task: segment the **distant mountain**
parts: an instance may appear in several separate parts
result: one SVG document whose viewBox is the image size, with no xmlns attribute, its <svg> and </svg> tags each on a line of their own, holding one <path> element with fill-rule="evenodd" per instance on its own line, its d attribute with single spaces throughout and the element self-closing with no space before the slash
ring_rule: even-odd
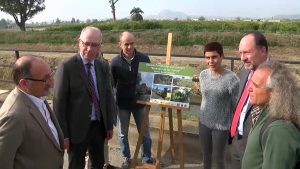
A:
<svg viewBox="0 0 300 169">
<path fill-rule="evenodd" d="M 164 10 L 160 12 L 156 15 L 149 15 L 144 17 L 145 19 L 149 19 L 166 20 L 172 20 L 176 19 L 180 20 L 184 20 L 190 17 L 190 16 L 182 12 L 173 11 L 169 10 Z"/>
<path fill-rule="evenodd" d="M 271 17 L 274 19 L 286 19 L 295 20 L 299 20 L 300 18 L 300 14 L 297 15 L 297 14 L 293 15 L 278 15 Z"/>
<path fill-rule="evenodd" d="M 169 10 L 164 10 L 155 15 L 152 15 L 144 16 L 144 19 L 148 19 L 163 20 L 173 20 L 177 19 L 180 20 L 193 19 L 200 18 L 201 16 L 200 14 L 199 16 L 193 15 L 189 15 L 182 12 L 175 11 Z M 278 15 L 268 18 L 249 18 L 251 17 L 244 18 L 243 16 L 243 18 L 236 16 L 238 17 L 213 16 L 203 16 L 204 18 L 209 20 L 224 19 L 228 19 L 230 20 L 238 18 L 243 19 L 286 19 L 295 20 L 300 19 L 300 14 L 296 14 L 294 15 Z"/>
</svg>

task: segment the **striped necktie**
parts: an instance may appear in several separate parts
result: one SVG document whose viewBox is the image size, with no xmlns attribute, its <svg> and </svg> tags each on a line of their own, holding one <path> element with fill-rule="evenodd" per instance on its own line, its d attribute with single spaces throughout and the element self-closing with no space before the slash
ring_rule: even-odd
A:
<svg viewBox="0 0 300 169">
<path fill-rule="evenodd" d="M 100 120 L 101 115 L 100 110 L 100 106 L 99 99 L 97 98 L 94 82 L 91 72 L 92 63 L 88 63 L 86 64 L 87 68 L 87 72 L 88 86 L 89 93 L 92 100 L 93 104 L 95 108 L 95 111 L 97 119 Z"/>
</svg>

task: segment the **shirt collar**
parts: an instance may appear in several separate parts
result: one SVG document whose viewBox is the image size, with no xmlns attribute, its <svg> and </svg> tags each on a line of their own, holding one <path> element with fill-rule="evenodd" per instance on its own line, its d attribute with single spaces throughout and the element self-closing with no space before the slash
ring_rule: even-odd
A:
<svg viewBox="0 0 300 169">
<path fill-rule="evenodd" d="M 90 64 L 94 65 L 94 60 L 91 61 L 91 62 L 84 58 L 82 54 L 80 52 L 80 56 L 82 60 L 84 65 L 89 64 L 87 63 L 92 63 Z"/>
<path fill-rule="evenodd" d="M 130 60 L 125 57 L 122 49 L 122 52 L 121 50 L 120 56 L 127 61 L 132 61 L 135 57 L 136 53 L 136 49 L 134 49 L 134 51 L 133 56 Z"/>
<path fill-rule="evenodd" d="M 45 100 L 47 99 L 44 97 L 39 98 L 29 94 L 21 90 L 20 91 L 22 92 L 35 104 L 38 106 L 42 106 L 43 105 Z"/>
</svg>

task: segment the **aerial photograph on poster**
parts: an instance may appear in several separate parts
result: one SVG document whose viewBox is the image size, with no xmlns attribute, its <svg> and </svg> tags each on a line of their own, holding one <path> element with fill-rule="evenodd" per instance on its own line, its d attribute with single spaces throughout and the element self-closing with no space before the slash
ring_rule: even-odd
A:
<svg viewBox="0 0 300 169">
<path fill-rule="evenodd" d="M 136 86 L 136 93 L 138 97 L 138 100 L 145 101 L 149 101 L 150 99 L 151 94 L 151 90 L 153 85 L 154 74 L 152 73 L 145 72 L 141 73 L 139 71 L 138 76 L 138 84 Z"/>
<path fill-rule="evenodd" d="M 189 108 L 189 104 L 190 100 L 192 83 L 193 68 L 189 67 L 182 67 L 166 65 L 158 64 L 144 63 L 140 63 L 139 68 L 138 83 L 136 88 L 136 92 L 139 100 L 146 102 L 156 103 L 160 105 L 166 105 L 185 108 Z"/>
</svg>

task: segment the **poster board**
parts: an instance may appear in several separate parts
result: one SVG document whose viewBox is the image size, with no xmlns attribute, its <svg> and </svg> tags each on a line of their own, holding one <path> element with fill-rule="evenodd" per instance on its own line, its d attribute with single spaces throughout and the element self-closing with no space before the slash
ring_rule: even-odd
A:
<svg viewBox="0 0 300 169">
<path fill-rule="evenodd" d="M 168 65 L 160 64 L 156 64 L 146 63 L 140 62 L 139 66 L 138 79 L 137 78 L 138 83 L 136 87 L 136 92 L 138 100 L 146 102 L 154 103 L 165 106 L 171 106 L 181 108 L 189 108 L 190 96 L 191 96 L 192 80 L 194 69 L 190 67 L 183 67 Z"/>
</svg>

